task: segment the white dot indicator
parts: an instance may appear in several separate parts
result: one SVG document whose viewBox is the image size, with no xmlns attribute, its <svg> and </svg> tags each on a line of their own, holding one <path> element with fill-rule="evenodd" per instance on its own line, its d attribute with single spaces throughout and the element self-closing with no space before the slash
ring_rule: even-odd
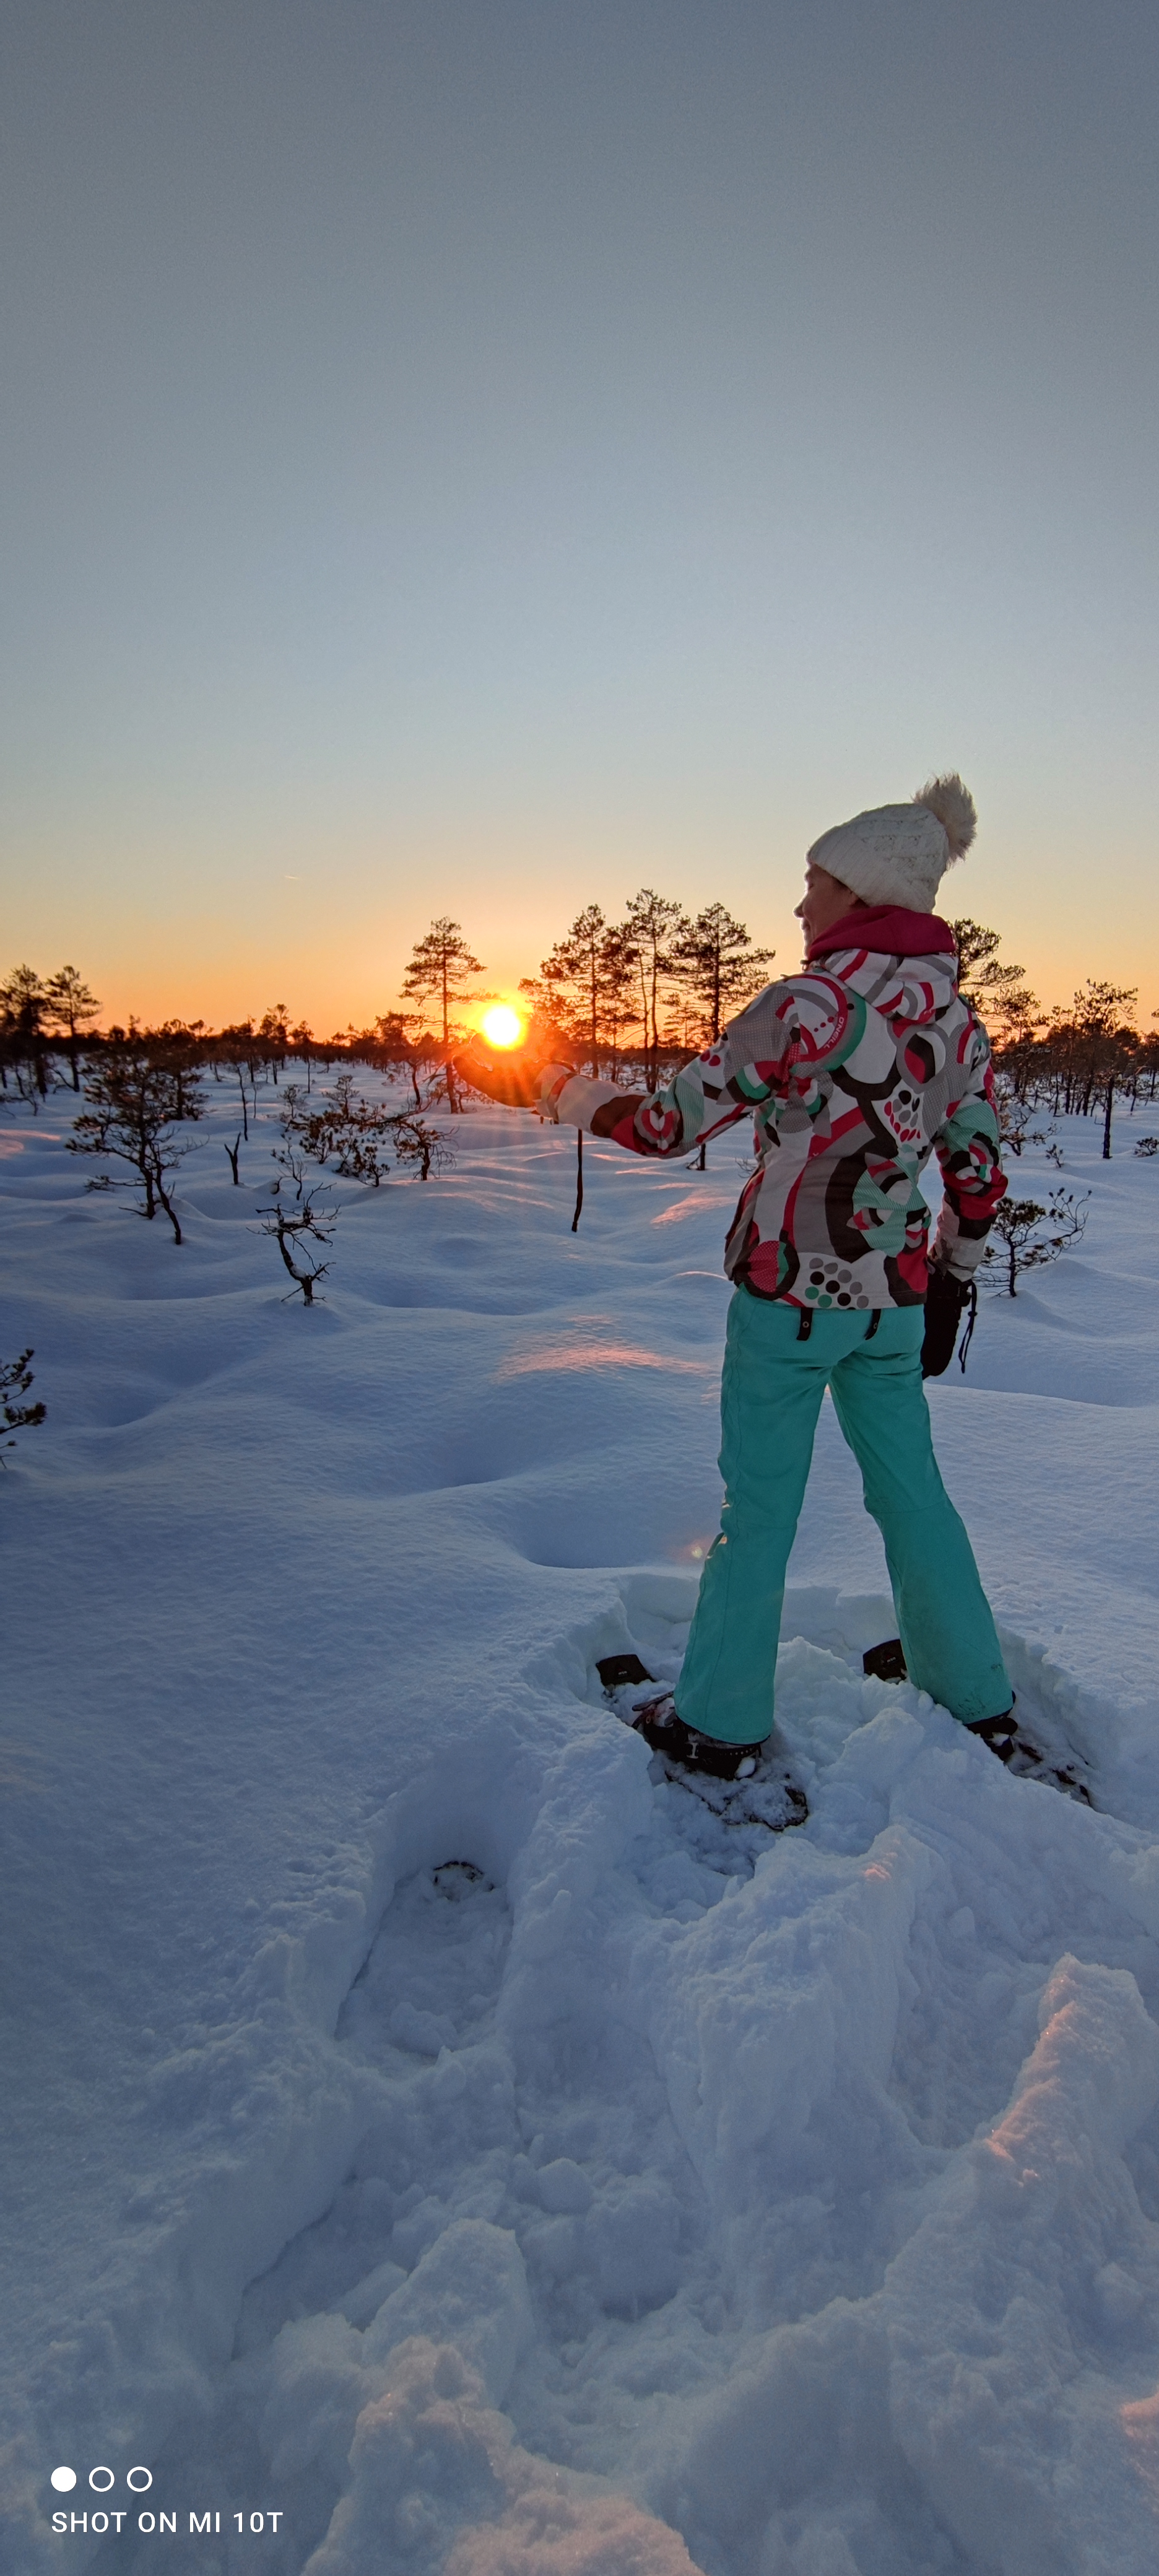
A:
<svg viewBox="0 0 1159 2576">
<path fill-rule="evenodd" d="M 70 2466 L 60 2465 L 51 2474 L 51 2486 L 59 2492 L 68 2492 L 76 2486 L 77 2474 Z"/>
</svg>

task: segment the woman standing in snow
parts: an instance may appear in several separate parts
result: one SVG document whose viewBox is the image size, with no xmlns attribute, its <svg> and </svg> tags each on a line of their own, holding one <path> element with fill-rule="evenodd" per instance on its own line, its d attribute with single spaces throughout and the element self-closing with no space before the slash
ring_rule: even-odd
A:
<svg viewBox="0 0 1159 2576">
<path fill-rule="evenodd" d="M 641 1732 L 669 1757 L 727 1780 L 751 1773 L 773 1724 L 774 1676 L 785 1578 L 825 1386 L 862 1472 L 865 1502 L 883 1537 L 908 1676 L 1006 1757 L 1013 1745 L 1012 1691 L 966 1532 L 946 1493 L 935 1461 L 922 1379 L 949 1365 L 960 1313 L 1006 1180 L 1001 1172 L 987 1035 L 957 986 L 954 934 L 931 909 L 945 868 L 972 844 L 977 815 L 960 777 L 937 777 L 910 802 L 866 811 L 823 835 L 808 853 L 805 895 L 797 908 L 807 939 L 803 971 L 765 987 L 715 1043 L 655 1095 L 632 1095 L 559 1064 L 497 1058 L 476 1047 L 459 1062 L 464 1078 L 500 1102 L 524 1106 L 650 1157 L 682 1153 L 745 1116 L 754 1117 L 759 1160 L 726 1239 L 725 1267 L 733 1282 L 722 1387 L 723 1523 L 706 1561 L 677 1689 L 640 1712 Z M 933 1248 L 919 1174 L 936 1150 L 946 1192 Z"/>
</svg>

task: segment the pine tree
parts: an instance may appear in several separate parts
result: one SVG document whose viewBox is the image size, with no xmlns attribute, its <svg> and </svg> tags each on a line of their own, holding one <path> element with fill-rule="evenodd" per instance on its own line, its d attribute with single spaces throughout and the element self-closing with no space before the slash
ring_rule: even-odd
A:
<svg viewBox="0 0 1159 2576">
<path fill-rule="evenodd" d="M 636 961 L 634 949 L 623 925 L 610 925 L 597 904 L 588 904 L 542 964 L 539 979 L 525 979 L 520 988 L 537 1007 L 545 1020 L 557 1027 L 565 1042 L 585 1052 L 593 1078 L 598 1078 L 602 1051 L 609 1048 L 614 1064 L 622 1031 L 636 1015 L 630 1001 Z"/>
<path fill-rule="evenodd" d="M 165 1068 L 173 1074 L 175 1083 L 175 1115 L 178 1120 L 201 1114 L 199 1107 L 190 1112 L 185 1105 L 188 1096 L 200 1103 L 197 1077 L 204 1059 L 205 1047 L 205 1024 L 201 1019 L 189 1024 L 180 1018 L 173 1018 L 156 1027 L 140 1032 L 140 1040 L 154 1066 Z"/>
<path fill-rule="evenodd" d="M 279 1067 L 283 1067 L 291 1042 L 287 1010 L 285 1002 L 279 1002 L 267 1009 L 259 1024 L 257 1035 L 263 1043 L 265 1059 L 272 1069 L 275 1085 L 278 1080 Z"/>
<path fill-rule="evenodd" d="M 664 976 L 679 972 L 679 948 L 691 928 L 680 904 L 645 887 L 630 899 L 623 928 L 635 960 L 641 998 L 648 1087 L 653 1091 L 657 1085 L 661 1038 L 659 1024 L 660 983 Z"/>
<path fill-rule="evenodd" d="M 19 1091 L 35 1111 L 39 1100 L 47 1096 L 47 1054 L 44 1021 L 49 1009 L 49 995 L 38 974 L 25 963 L 15 969 L 0 989 L 0 1066 L 13 1069 Z"/>
<path fill-rule="evenodd" d="M 458 1110 L 450 1058 L 452 1040 L 459 1032 L 453 1017 L 455 1005 L 469 998 L 463 979 L 485 971 L 462 934 L 461 925 L 444 916 L 434 921 L 424 938 L 416 943 L 402 982 L 403 996 L 418 1002 L 436 999 L 441 1013 L 445 1073 L 450 1110 Z"/>
<path fill-rule="evenodd" d="M 290 1031 L 290 1042 L 293 1052 L 297 1059 L 304 1062 L 306 1067 L 307 1091 L 311 1090 L 312 1053 L 314 1042 L 312 1029 L 303 1019 Z"/>
<path fill-rule="evenodd" d="M 590 903 L 575 919 L 566 937 L 557 942 L 541 966 L 542 981 L 559 1015 L 561 1025 L 586 1049 L 591 1075 L 598 1079 L 600 1043 L 602 1032 L 602 954 L 608 926 L 600 905 Z"/>
<path fill-rule="evenodd" d="M 80 1092 L 78 1057 L 79 1044 L 86 1023 L 93 1020 L 101 1006 L 74 967 L 67 964 L 49 979 L 45 990 L 51 1016 L 56 1025 L 66 1030 L 73 1091 Z"/>
<path fill-rule="evenodd" d="M 1023 966 L 1002 963 L 996 958 L 1002 935 L 964 916 L 949 923 L 958 949 L 958 988 L 1000 1041 L 1019 1034 L 1032 1023 L 1039 1006 L 1026 985 Z"/>
<path fill-rule="evenodd" d="M 1129 1079 L 1138 1040 L 1130 1024 L 1138 999 L 1138 988 L 1118 988 L 1105 981 L 1090 979 L 1074 999 L 1074 1017 L 1087 1076 L 1081 1114 L 1088 1115 L 1100 1088 L 1104 1095 L 1103 1159 L 1110 1159 L 1112 1114 L 1116 1093 Z"/>
<path fill-rule="evenodd" d="M 615 1079 L 622 1040 L 636 1021 L 635 987 L 637 955 L 628 926 L 622 923 L 612 925 L 607 932 L 603 962 L 604 984 L 603 1018 L 604 1033 L 612 1055 L 612 1074 Z"/>
<path fill-rule="evenodd" d="M 406 1066 L 413 1092 L 415 1112 L 421 1111 L 422 1099 L 419 1071 L 422 1052 L 422 1033 L 417 1031 L 412 1036 L 407 1020 L 414 1017 L 395 1011 L 377 1016 L 374 1024 L 372 1060 L 392 1070 L 400 1066 Z"/>
<path fill-rule="evenodd" d="M 263 1078 L 263 1059 L 261 1043 L 255 1035 L 251 1018 L 242 1023 L 230 1024 L 222 1029 L 214 1043 L 217 1058 L 231 1065 L 239 1086 L 239 1098 L 243 1116 L 243 1135 L 248 1143 L 251 1106 L 256 1122 L 257 1114 L 256 1098 L 259 1080 Z"/>
<path fill-rule="evenodd" d="M 718 901 L 700 912 L 673 946 L 673 954 L 687 984 L 701 1006 L 705 1037 L 715 1044 L 727 1020 L 770 980 L 764 970 L 772 964 L 776 952 L 754 947 L 746 926 L 735 921 L 724 905 Z"/>
</svg>

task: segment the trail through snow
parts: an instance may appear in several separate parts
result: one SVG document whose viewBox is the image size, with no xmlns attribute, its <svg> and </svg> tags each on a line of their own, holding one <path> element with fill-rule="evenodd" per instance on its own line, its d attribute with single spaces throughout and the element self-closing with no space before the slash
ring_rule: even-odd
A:
<svg viewBox="0 0 1159 2576">
<path fill-rule="evenodd" d="M 6 2567 L 334 2576 L 990 2576 L 1151 2575 L 1159 2536 L 1159 1786 L 1154 1501 L 1156 1171 L 1067 1128 L 1067 1173 L 1096 1193 L 1085 1247 L 1016 1300 L 985 1304 L 968 1374 L 930 1390 L 942 1468 L 970 1523 L 1026 1718 L 1089 1765 L 1095 1809 L 1014 1778 L 915 1689 L 864 1678 L 861 1649 L 893 1628 L 879 1543 L 827 1405 L 786 1605 L 778 1720 L 811 1811 L 796 1831 L 729 1826 L 668 1780 L 601 1691 L 597 1660 L 632 1647 L 661 1679 L 675 1672 L 717 1506 L 716 1403 L 726 1302 L 718 1243 L 739 1183 L 733 1147 L 697 1176 L 590 1152 L 582 1232 L 571 1238 L 567 1141 L 496 1112 L 463 1118 L 454 1174 L 343 1199 L 325 1307 L 284 1306 L 272 1247 L 253 1232 L 269 1122 L 231 1188 L 215 1115 L 181 1177 L 185 1247 L 80 1188 L 57 1099 L 4 1129 L 3 1348 L 33 1343 L 49 1424 L 24 1441 L 0 1495 L 6 1585 Z"/>
</svg>

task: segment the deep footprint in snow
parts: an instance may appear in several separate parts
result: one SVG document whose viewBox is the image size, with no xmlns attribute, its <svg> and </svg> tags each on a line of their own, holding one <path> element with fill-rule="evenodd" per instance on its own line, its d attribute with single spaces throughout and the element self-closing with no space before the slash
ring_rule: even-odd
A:
<svg viewBox="0 0 1159 2576">
<path fill-rule="evenodd" d="M 297 2576 L 327 2530 L 342 2483 L 355 2414 L 329 2386 L 350 2378 L 363 2333 L 457 2217 L 500 2202 L 513 2160 L 524 2147 L 504 2063 L 491 2033 L 512 1929 L 505 1895 L 475 1864 L 456 1855 L 399 1883 L 340 2015 L 335 2038 L 385 2077 L 383 2115 L 366 2128 L 356 2161 L 322 2217 L 293 2237 L 271 2269 L 251 2284 L 242 2301 L 233 2353 L 209 2417 L 180 2426 L 154 2464 L 156 2488 L 235 2497 L 282 2509 L 279 2532 L 260 2541 L 265 2576 Z M 228 2576 L 251 2562 L 257 2542 L 225 2530 L 213 2538 L 166 2535 L 166 2566 L 177 2576 Z M 96 2568 L 151 2570 L 157 2543 L 127 2534 L 101 2545 Z M 278 2427 L 297 2412 L 301 2431 L 279 2443 Z M 502 2182 L 488 2185 L 487 2166 L 496 2149 Z M 448 2178 L 466 2194 L 448 2205 Z"/>
<path fill-rule="evenodd" d="M 608 2366 L 670 2301 L 720 2307 L 700 2191 L 674 2129 L 663 2084 L 607 1973 L 595 1977 L 581 1956 L 547 1974 L 541 2031 L 500 2008 L 512 1934 L 506 1894 L 461 1852 L 400 1882 L 339 2017 L 335 2038 L 381 2080 L 379 2112 L 369 2118 L 350 2169 L 324 2216 L 298 2234 L 244 2296 L 231 2364 L 208 2423 L 184 2429 L 155 2465 L 158 2482 L 255 2495 L 286 2513 L 278 2539 L 262 2541 L 269 2576 L 296 2576 L 325 2537 L 349 2478 L 347 2460 L 356 2422 L 393 2372 L 413 2369 L 390 2358 L 412 2336 L 454 2345 L 483 2376 L 488 2403 L 508 2407 L 534 2449 L 533 2468 L 518 2471 L 564 2496 L 569 2463 L 615 2476 L 623 2435 L 624 2393 Z M 207 2576 L 204 2543 L 167 2542 L 167 2564 Z M 212 2576 L 232 2576 L 242 2561 L 223 2532 Z M 662 2564 L 670 2535 L 649 2523 Z"/>
<path fill-rule="evenodd" d="M 456 1858 L 401 1883 L 341 2013 L 335 2037 L 408 2089 L 421 2067 L 434 2067 L 489 2035 L 511 1935 L 506 1898 L 474 1864 Z M 326 2216 L 291 2242 L 273 2269 L 246 2292 L 235 2347 L 242 2355 L 269 2341 L 288 2322 L 326 2308 L 363 2328 L 447 2221 L 444 2204 L 429 2192 L 407 2154 L 415 2113 L 383 2124 L 363 2144 L 358 2171 L 345 2182 Z"/>
</svg>

